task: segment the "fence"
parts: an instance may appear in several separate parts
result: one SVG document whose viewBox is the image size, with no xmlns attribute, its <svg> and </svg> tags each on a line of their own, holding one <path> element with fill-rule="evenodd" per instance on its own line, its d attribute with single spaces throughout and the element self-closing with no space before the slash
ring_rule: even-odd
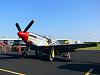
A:
<svg viewBox="0 0 100 75">
<path fill-rule="evenodd" d="M 0 46 L 0 52 L 6 53 L 11 51 L 11 46 L 7 45 L 3 46 Z"/>
</svg>

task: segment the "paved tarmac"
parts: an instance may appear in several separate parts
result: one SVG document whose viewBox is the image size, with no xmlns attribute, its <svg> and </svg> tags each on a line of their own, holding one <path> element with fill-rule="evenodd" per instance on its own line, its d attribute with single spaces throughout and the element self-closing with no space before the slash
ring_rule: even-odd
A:
<svg viewBox="0 0 100 75">
<path fill-rule="evenodd" d="M 71 60 L 68 60 L 68 61 L 63 58 L 58 56 L 53 62 L 49 62 L 47 59 L 47 57 L 45 54 L 44 56 L 40 58 L 33 55 L 31 55 L 35 53 L 34 52 L 30 52 L 27 58 L 21 58 L 21 51 L 20 53 L 18 52 L 9 52 L 5 53 L 0 51 L 0 75 L 91 75 L 89 74 L 94 75 L 100 75 L 100 51 L 95 51 L 97 50 L 92 51 L 90 50 L 88 51 L 78 51 L 71 53 L 71 58 L 72 56 Z"/>
</svg>

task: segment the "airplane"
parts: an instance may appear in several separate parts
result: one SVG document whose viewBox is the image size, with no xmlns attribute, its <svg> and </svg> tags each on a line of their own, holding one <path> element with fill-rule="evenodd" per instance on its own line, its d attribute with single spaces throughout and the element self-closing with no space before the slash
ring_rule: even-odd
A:
<svg viewBox="0 0 100 75">
<path fill-rule="evenodd" d="M 26 46 L 25 50 L 23 51 L 22 56 L 25 57 L 27 56 L 29 50 L 34 50 L 35 51 L 35 55 L 38 56 L 40 56 L 44 53 L 48 54 L 48 57 L 50 61 L 54 61 L 52 60 L 54 59 L 56 55 L 60 55 L 65 54 L 66 57 L 70 58 L 70 53 L 68 52 L 75 52 L 75 49 L 80 48 L 89 47 L 96 46 L 98 45 L 94 43 L 88 44 L 61 44 L 63 45 L 59 44 L 59 42 L 55 40 L 52 40 L 52 38 L 48 37 L 33 33 L 28 32 L 29 28 L 31 27 L 34 22 L 34 21 L 33 19 L 23 31 L 22 31 L 18 23 L 15 24 L 18 30 L 18 33 L 17 34 L 19 37 L 20 38 L 25 42 Z"/>
</svg>

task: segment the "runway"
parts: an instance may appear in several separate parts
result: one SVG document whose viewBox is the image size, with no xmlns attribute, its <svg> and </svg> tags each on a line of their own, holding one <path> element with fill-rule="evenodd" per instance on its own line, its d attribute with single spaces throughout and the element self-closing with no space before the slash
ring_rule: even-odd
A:
<svg viewBox="0 0 100 75">
<path fill-rule="evenodd" d="M 100 75 L 100 51 L 92 50 L 88 50 L 90 51 L 78 51 L 71 53 L 71 60 L 66 60 L 61 57 L 57 56 L 57 57 L 53 62 L 49 62 L 47 59 L 47 56 L 45 55 L 41 57 L 37 57 L 33 55 L 35 53 L 33 52 L 29 52 L 29 54 L 27 58 L 22 58 L 21 55 L 21 51 L 20 53 L 18 52 L 11 52 L 3 53 L 5 52 L 0 52 L 0 75 L 91 75 L 89 74 L 94 75 Z"/>
</svg>

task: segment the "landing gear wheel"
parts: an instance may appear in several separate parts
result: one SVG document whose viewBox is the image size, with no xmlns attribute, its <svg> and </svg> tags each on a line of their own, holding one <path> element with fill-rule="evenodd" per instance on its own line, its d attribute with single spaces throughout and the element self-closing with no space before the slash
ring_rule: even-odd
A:
<svg viewBox="0 0 100 75">
<path fill-rule="evenodd" d="M 70 61 L 71 57 L 70 53 L 68 52 L 66 53 L 64 53 L 63 56 L 65 59 L 65 60 Z"/>
<path fill-rule="evenodd" d="M 53 57 L 50 57 L 49 60 L 51 63 L 53 61 Z"/>
<path fill-rule="evenodd" d="M 22 54 L 22 57 L 26 57 L 27 55 L 26 51 L 25 53 L 24 51 Z"/>
</svg>

